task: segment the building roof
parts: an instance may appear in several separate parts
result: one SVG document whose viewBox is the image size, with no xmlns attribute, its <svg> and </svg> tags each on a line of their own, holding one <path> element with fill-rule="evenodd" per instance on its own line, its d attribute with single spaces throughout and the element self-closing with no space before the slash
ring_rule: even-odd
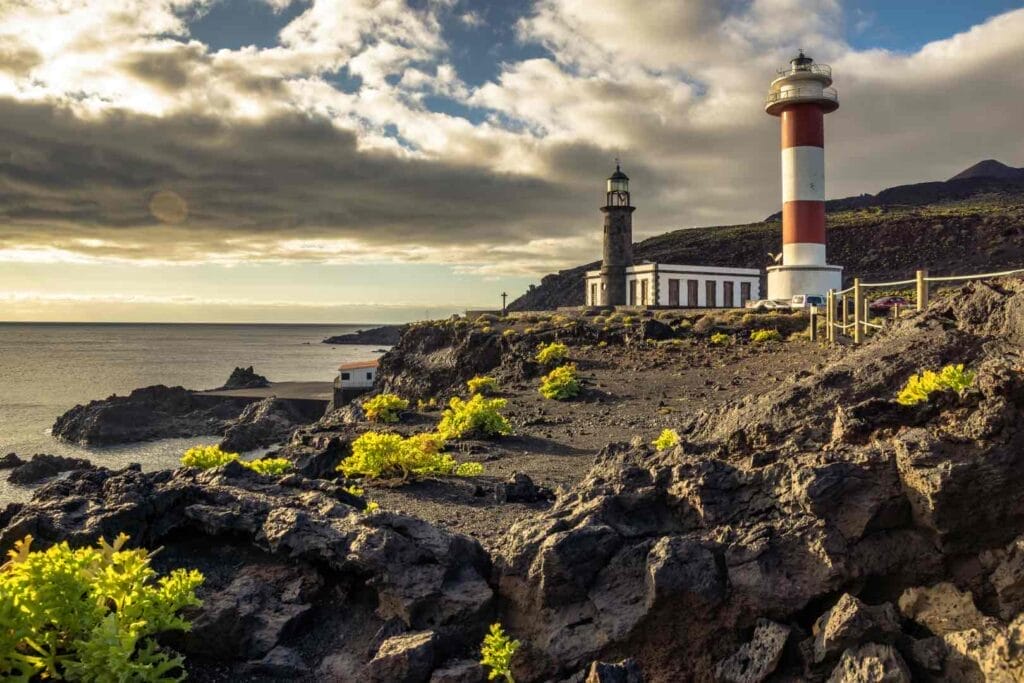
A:
<svg viewBox="0 0 1024 683">
<path fill-rule="evenodd" d="M 376 368 L 379 363 L 377 359 L 371 360 L 357 361 L 340 364 L 338 368 L 340 370 L 346 370 L 370 368 Z"/>
</svg>

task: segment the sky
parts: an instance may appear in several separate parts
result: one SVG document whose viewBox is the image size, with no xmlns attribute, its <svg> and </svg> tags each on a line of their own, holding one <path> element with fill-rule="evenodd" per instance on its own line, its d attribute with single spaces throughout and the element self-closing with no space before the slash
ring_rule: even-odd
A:
<svg viewBox="0 0 1024 683">
<path fill-rule="evenodd" d="M 647 0 L 639 4 L 608 0 L 0 0 L 0 320 L 263 322 L 389 322 L 440 316 L 465 308 L 499 308 L 503 291 L 514 298 L 547 273 L 599 259 L 604 181 L 619 156 L 632 181 L 635 239 L 679 228 L 754 222 L 780 208 L 778 121 L 763 112 L 763 100 L 774 72 L 800 48 L 832 67 L 841 107 L 826 120 L 827 196 L 842 197 L 905 183 L 944 179 L 986 157 L 1024 167 L 1024 68 L 1024 14 L 1024 3 L 992 0 Z"/>
</svg>

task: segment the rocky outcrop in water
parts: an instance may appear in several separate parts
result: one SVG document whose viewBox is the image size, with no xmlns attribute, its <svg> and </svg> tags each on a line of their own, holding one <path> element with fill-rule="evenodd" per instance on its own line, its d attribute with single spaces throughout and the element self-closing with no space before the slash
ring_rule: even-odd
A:
<svg viewBox="0 0 1024 683">
<path fill-rule="evenodd" d="M 59 417 L 52 428 L 52 435 L 59 439 L 84 446 L 102 446 L 165 438 L 178 438 L 222 433 L 228 421 L 237 417 L 242 406 L 232 402 L 212 402 L 199 399 L 190 391 L 181 387 L 169 387 L 157 385 L 134 390 L 127 396 L 112 396 L 106 399 L 76 406 Z"/>
<path fill-rule="evenodd" d="M 837 363 L 718 415 L 699 416 L 683 426 L 690 440 L 668 453 L 640 445 L 606 448 L 591 473 L 543 515 L 512 528 L 497 559 L 506 623 L 527 644 L 517 662 L 517 680 L 534 681 L 568 675 L 592 661 L 628 652 L 651 680 L 713 680 L 727 672 L 738 680 L 761 680 L 773 673 L 809 680 L 860 681 L 864 671 L 888 671 L 881 680 L 909 680 L 908 671 L 971 671 L 947 680 L 1016 680 L 1024 639 L 1019 623 L 1021 573 L 1016 539 L 1024 530 L 1024 430 L 1020 425 L 1024 396 L 1018 349 L 1024 334 L 1024 282 L 973 285 L 917 319 L 899 325 Z M 984 626 L 958 624 L 955 638 L 904 609 L 904 591 L 950 580 L 971 599 L 990 606 Z M 978 369 L 977 385 L 962 396 L 937 394 L 922 408 L 906 408 L 889 399 L 913 371 L 962 361 Z M 792 630 L 775 668 L 769 665 L 779 645 L 762 633 L 765 618 Z M 927 636 L 944 638 L 944 654 L 930 652 Z M 1004 610 L 993 599 L 1000 589 L 1009 599 Z"/>
<path fill-rule="evenodd" d="M 421 520 L 388 512 L 364 513 L 365 503 L 332 483 L 291 476 L 275 479 L 258 475 L 234 462 L 221 468 L 204 472 L 192 469 L 146 473 L 137 470 L 76 472 L 39 490 L 31 503 L 17 508 L 0 535 L 0 553 L 12 547 L 13 542 L 31 533 L 38 548 L 64 540 L 79 546 L 126 532 L 135 544 L 162 549 L 154 561 L 162 571 L 175 566 L 197 567 L 208 577 L 199 594 L 205 603 L 193 617 L 193 630 L 169 642 L 188 657 L 190 681 L 231 679 L 425 681 L 435 669 L 445 669 L 449 660 L 472 655 L 493 615 L 494 596 L 487 580 L 491 564 L 481 547 L 469 538 L 445 532 Z"/>
<path fill-rule="evenodd" d="M 392 346 L 397 344 L 407 326 L 403 325 L 387 325 L 373 328 L 361 330 L 351 333 L 334 336 L 324 339 L 322 343 L 336 345 L 361 345 Z"/>
<path fill-rule="evenodd" d="M 95 467 L 86 459 L 44 454 L 36 454 L 27 462 L 15 457 L 20 463 L 14 465 L 8 476 L 9 482 L 21 485 L 33 485 L 64 472 L 89 469 Z"/>
<path fill-rule="evenodd" d="M 253 365 L 246 368 L 238 367 L 233 370 L 226 383 L 219 389 L 226 390 L 256 388 L 261 388 L 270 386 L 269 380 L 265 377 L 255 372 Z"/>
<path fill-rule="evenodd" d="M 308 420 L 290 401 L 270 397 L 246 406 L 239 417 L 227 423 L 220 446 L 224 450 L 230 452 L 244 452 L 271 445 L 282 441 L 286 441 L 294 429 Z"/>
</svg>

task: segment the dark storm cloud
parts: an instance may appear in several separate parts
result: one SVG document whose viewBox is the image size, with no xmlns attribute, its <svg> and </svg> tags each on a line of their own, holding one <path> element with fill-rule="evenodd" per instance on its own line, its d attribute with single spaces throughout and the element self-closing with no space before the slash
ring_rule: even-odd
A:
<svg viewBox="0 0 1024 683">
<path fill-rule="evenodd" d="M 365 243 L 430 247 L 511 242 L 558 236 L 565 217 L 594 202 L 593 188 L 575 188 L 524 176 L 498 174 L 475 167 L 399 158 L 389 154 L 358 151 L 355 136 L 315 117 L 299 115 L 248 123 L 185 115 L 156 118 L 122 112 L 87 121 L 55 107 L 0 99 L 0 204 L 4 218 L 0 242 L 12 245 L 28 238 L 32 244 L 52 244 L 62 238 L 108 237 L 113 230 L 122 239 L 147 239 L 136 229 L 162 225 L 149 213 L 148 202 L 155 191 L 171 189 L 187 201 L 190 220 L 181 230 L 213 250 L 225 240 L 241 237 L 263 240 L 314 238 L 353 238 Z M 578 145 L 572 153 L 585 165 L 601 156 Z M 164 237 L 178 228 L 163 226 Z"/>
</svg>

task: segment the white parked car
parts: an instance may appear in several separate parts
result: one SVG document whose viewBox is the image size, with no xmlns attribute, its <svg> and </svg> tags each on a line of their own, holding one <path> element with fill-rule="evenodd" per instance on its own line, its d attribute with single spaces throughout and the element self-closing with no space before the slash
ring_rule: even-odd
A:
<svg viewBox="0 0 1024 683">
<path fill-rule="evenodd" d="M 770 299 L 761 299 L 759 300 L 748 300 L 745 304 L 745 308 L 753 309 L 759 311 L 779 309 L 786 309 L 790 308 L 790 300 Z"/>
<path fill-rule="evenodd" d="M 793 295 L 788 306 L 791 309 L 802 309 L 812 307 L 810 306 L 824 307 L 826 303 L 825 297 L 820 295 L 798 294 L 800 295 Z"/>
</svg>

